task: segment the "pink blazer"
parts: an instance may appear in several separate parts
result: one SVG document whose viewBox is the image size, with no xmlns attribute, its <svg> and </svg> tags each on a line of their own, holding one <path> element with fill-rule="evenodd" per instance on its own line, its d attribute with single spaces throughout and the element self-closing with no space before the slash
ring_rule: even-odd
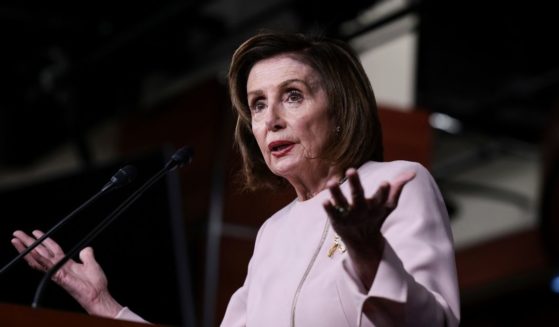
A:
<svg viewBox="0 0 559 327">
<path fill-rule="evenodd" d="M 416 172 L 416 177 L 404 187 L 398 206 L 386 220 L 381 230 L 387 242 L 377 274 L 370 289 L 364 289 L 356 276 L 347 253 L 336 252 L 331 258 L 327 256 L 328 249 L 333 245 L 334 234 L 322 205 L 329 196 L 329 191 L 325 190 L 309 200 L 303 202 L 295 200 L 268 219 L 260 229 L 244 285 L 232 296 L 221 326 L 446 326 L 457 326 L 459 321 L 459 297 L 453 247 L 453 242 L 446 209 L 439 191 L 433 179 L 426 169 L 417 163 L 397 161 L 388 163 L 368 162 L 358 169 L 367 196 L 372 195 L 382 181 L 389 181 L 404 171 L 412 170 Z M 349 196 L 349 184 L 345 182 L 342 186 L 343 193 Z"/>
</svg>

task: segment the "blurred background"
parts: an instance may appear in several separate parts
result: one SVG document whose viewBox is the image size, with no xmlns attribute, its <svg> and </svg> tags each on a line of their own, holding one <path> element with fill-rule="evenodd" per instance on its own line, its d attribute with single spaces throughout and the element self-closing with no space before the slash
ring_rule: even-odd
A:
<svg viewBox="0 0 559 327">
<path fill-rule="evenodd" d="M 119 300 L 155 322 L 182 324 L 178 300 L 175 308 L 164 301 L 180 298 L 193 309 L 193 321 L 200 326 L 216 326 L 222 318 L 229 297 L 243 282 L 257 229 L 267 217 L 293 198 L 291 191 L 250 193 L 238 191 L 239 157 L 232 144 L 233 118 L 224 79 L 232 52 L 241 42 L 261 29 L 283 30 L 322 34 L 348 41 L 360 57 L 371 80 L 380 109 L 387 160 L 405 159 L 419 161 L 431 171 L 443 193 L 454 233 L 461 297 L 463 326 L 526 326 L 558 324 L 559 280 L 555 280 L 559 255 L 557 236 L 559 232 L 559 51 L 555 45 L 557 21 L 551 5 L 535 2 L 490 4 L 480 1 L 407 0 L 293 1 L 286 0 L 144 1 L 133 3 L 100 0 L 75 3 L 52 1 L 3 2 L 0 6 L 0 195 L 0 256 L 2 265 L 15 255 L 9 241 L 13 228 L 47 228 L 93 194 L 123 163 L 139 163 L 142 179 L 156 173 L 172 149 L 187 144 L 194 148 L 195 160 L 170 181 L 145 196 L 111 233 L 93 243 Z M 25 304 L 32 302 L 13 285 L 35 285 L 28 280 L 40 276 L 20 264 L 15 271 L 0 277 L 0 301 Z M 176 264 L 188 266 L 188 273 L 176 274 L 174 263 L 135 279 L 128 278 L 169 261 L 176 250 L 186 252 Z M 59 294 L 44 305 L 81 311 Z M 169 222 L 178 215 L 185 225 L 179 239 Z M 88 226 L 81 220 L 72 228 L 60 232 L 59 240 Z M 143 286 L 165 280 L 169 287 L 141 292 Z M 136 236 L 132 246 L 126 241 L 132 232 Z M 109 209 L 87 216 L 103 216 Z M 151 260 L 142 259 L 141 253 L 149 253 Z"/>
</svg>

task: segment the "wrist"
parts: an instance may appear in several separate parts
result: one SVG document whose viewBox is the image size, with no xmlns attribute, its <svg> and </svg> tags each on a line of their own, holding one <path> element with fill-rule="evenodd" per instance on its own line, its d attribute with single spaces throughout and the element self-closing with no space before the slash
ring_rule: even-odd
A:
<svg viewBox="0 0 559 327">
<path fill-rule="evenodd" d="M 99 316 L 111 318 L 115 318 L 120 311 L 122 310 L 123 306 L 116 301 L 108 291 L 99 293 L 97 297 L 93 299 L 89 305 L 84 307 L 89 314 Z"/>
<path fill-rule="evenodd" d="M 357 276 L 362 283 L 365 289 L 369 289 L 374 281 L 378 268 L 382 259 L 382 254 L 384 250 L 384 238 L 381 236 L 368 246 L 355 248 L 356 247 L 348 247 L 348 254 L 351 260 L 351 262 Z"/>
</svg>

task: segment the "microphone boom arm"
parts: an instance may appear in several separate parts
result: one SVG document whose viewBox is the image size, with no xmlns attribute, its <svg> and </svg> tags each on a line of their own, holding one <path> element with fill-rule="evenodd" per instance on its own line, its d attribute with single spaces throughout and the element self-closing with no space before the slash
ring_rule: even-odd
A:
<svg viewBox="0 0 559 327">
<path fill-rule="evenodd" d="M 132 166 L 128 165 L 119 170 L 103 188 L 81 205 L 70 213 L 29 246 L 3 267 L 0 271 L 0 276 L 7 271 L 19 260 L 30 252 L 40 244 L 47 238 L 60 229 L 80 212 L 98 199 L 102 195 L 107 192 L 120 187 L 131 182 L 134 178 L 136 174 L 136 169 Z"/>
<path fill-rule="evenodd" d="M 192 153 L 191 149 L 187 147 L 183 147 L 176 152 L 168 163 L 157 174 L 152 177 L 122 203 L 108 216 L 104 219 L 79 242 L 58 262 L 47 271 L 41 280 L 36 290 L 32 304 L 32 308 L 37 308 L 40 298 L 48 280 L 65 264 L 83 248 L 91 242 L 117 218 L 151 186 L 167 173 L 178 167 L 180 167 L 191 160 Z"/>
</svg>

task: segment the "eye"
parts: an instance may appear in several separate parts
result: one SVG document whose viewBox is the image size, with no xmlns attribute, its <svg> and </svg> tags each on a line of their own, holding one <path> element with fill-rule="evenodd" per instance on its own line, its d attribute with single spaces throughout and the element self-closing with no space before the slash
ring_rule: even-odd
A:
<svg viewBox="0 0 559 327">
<path fill-rule="evenodd" d="M 263 100 L 259 99 L 255 99 L 250 105 L 250 110 L 253 112 L 259 112 L 266 108 L 266 104 Z"/>
<path fill-rule="evenodd" d="M 290 103 L 297 103 L 302 101 L 303 100 L 303 96 L 301 92 L 298 90 L 289 90 L 287 93 L 286 101 Z"/>
</svg>

